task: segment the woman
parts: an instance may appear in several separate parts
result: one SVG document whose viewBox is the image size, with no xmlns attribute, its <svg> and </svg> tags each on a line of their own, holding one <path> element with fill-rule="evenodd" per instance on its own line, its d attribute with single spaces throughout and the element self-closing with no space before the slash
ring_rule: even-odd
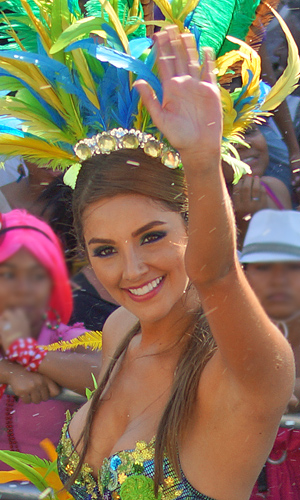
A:
<svg viewBox="0 0 300 500">
<path fill-rule="evenodd" d="M 232 172 L 228 165 L 223 165 L 225 177 L 229 181 L 227 185 L 233 202 L 234 209 L 238 230 L 238 237 L 239 248 L 241 248 L 248 226 L 250 216 L 259 211 L 266 208 L 283 210 L 292 208 L 291 196 L 287 187 L 282 181 L 274 176 L 264 175 L 269 163 L 269 157 L 268 146 L 265 139 L 258 126 L 254 125 L 248 128 L 245 134 L 245 140 L 249 147 L 239 144 L 237 148 L 241 159 L 251 167 L 252 174 L 243 176 L 237 184 L 232 185 Z"/>
<path fill-rule="evenodd" d="M 60 391 L 59 385 L 80 389 L 80 384 L 75 385 L 71 375 L 66 373 L 70 359 L 68 354 L 58 356 L 57 353 L 46 353 L 37 346 L 49 344 L 61 340 L 70 340 L 85 332 L 83 324 L 78 324 L 72 327 L 67 325 L 72 309 L 72 295 L 66 267 L 60 242 L 47 224 L 24 211 L 14 210 L 1 216 L 0 243 L 0 326 L 1 348 L 0 377 L 1 388 L 0 413 L 0 437 L 1 449 L 9 449 L 44 456 L 39 444 L 47 436 L 55 445 L 58 441 L 66 409 L 74 410 L 78 405 L 60 401 L 46 401 L 50 398 L 57 396 Z M 15 396 L 4 394 L 5 384 L 10 384 Z M 72 353 L 74 369 L 74 355 L 76 363 L 84 356 Z"/>
<path fill-rule="evenodd" d="M 103 328 L 103 362 L 98 389 L 92 400 L 80 409 L 65 427 L 59 448 L 61 477 L 71 488 L 74 498 L 146 498 L 191 498 L 225 500 L 245 500 L 249 498 L 254 482 L 271 448 L 281 416 L 292 392 L 294 367 L 291 349 L 279 330 L 270 322 L 248 284 L 236 257 L 234 219 L 220 164 L 222 121 L 219 91 L 215 81 L 213 63 L 207 49 L 201 74 L 192 34 L 179 35 L 176 28 L 170 27 L 156 36 L 158 63 L 164 94 L 162 106 L 144 80 L 135 84 L 156 125 L 180 154 L 185 170 L 166 168 L 158 159 L 149 159 L 140 149 L 119 151 L 107 155 L 97 155 L 82 163 L 74 193 L 74 210 L 78 233 L 85 246 L 96 276 L 122 307 L 111 315 Z M 206 315 L 214 340 L 205 328 L 202 309 Z M 186 220 L 187 200 L 189 204 L 188 226 Z"/>
<path fill-rule="evenodd" d="M 294 353 L 296 364 L 296 382 L 293 396 L 290 401 L 287 409 L 288 413 L 299 412 L 300 386 L 299 372 L 300 368 L 300 361 L 299 357 L 300 341 L 299 329 L 300 325 L 300 256 L 299 233 L 300 213 L 295 211 L 286 211 L 262 210 L 252 218 L 247 232 L 241 257 L 247 278 L 267 314 L 280 329 L 291 345 Z M 300 493 L 300 430 L 291 428 L 280 428 L 270 455 L 256 485 L 251 498 L 264 498 L 275 500 L 284 500 L 288 498 L 298 498 Z"/>
</svg>

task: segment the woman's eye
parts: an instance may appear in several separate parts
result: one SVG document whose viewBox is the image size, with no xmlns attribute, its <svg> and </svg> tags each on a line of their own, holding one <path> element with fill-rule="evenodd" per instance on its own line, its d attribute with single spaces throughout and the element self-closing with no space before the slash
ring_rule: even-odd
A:
<svg viewBox="0 0 300 500">
<path fill-rule="evenodd" d="M 8 272 L 0 272 L 0 279 L 9 280 L 10 280 L 14 278 L 14 274 L 12 272 L 6 271 Z"/>
<path fill-rule="evenodd" d="M 93 256 L 96 257 L 106 257 L 116 253 L 116 251 L 114 247 L 108 246 L 104 246 L 106 247 L 102 247 L 96 248 L 93 252 Z"/>
<path fill-rule="evenodd" d="M 164 231 L 160 231 L 158 232 L 152 232 L 144 235 L 142 239 L 142 244 L 147 243 L 149 243 L 157 241 L 165 237 L 167 233 Z"/>
<path fill-rule="evenodd" d="M 265 271 L 269 271 L 271 267 L 271 265 L 267 263 L 266 264 L 262 264 L 256 265 L 256 270 L 263 272 Z"/>
</svg>

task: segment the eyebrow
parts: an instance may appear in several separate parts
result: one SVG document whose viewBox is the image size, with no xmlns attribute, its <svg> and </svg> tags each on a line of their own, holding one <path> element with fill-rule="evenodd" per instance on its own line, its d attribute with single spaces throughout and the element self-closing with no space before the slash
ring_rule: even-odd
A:
<svg viewBox="0 0 300 500">
<path fill-rule="evenodd" d="M 165 225 L 166 223 L 167 222 L 156 220 L 155 220 L 146 224 L 132 233 L 132 237 L 136 237 L 145 232 L 152 229 L 154 227 L 161 225 Z M 115 241 L 110 239 L 96 238 L 91 238 L 88 243 L 88 245 L 95 244 L 95 243 L 99 244 L 115 244 Z"/>
</svg>

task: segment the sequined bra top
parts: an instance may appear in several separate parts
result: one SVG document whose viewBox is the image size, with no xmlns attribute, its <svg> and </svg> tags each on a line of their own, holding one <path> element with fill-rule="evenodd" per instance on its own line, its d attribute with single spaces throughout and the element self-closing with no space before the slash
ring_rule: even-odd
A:
<svg viewBox="0 0 300 500">
<path fill-rule="evenodd" d="M 135 449 L 127 450 L 116 453 L 105 459 L 99 471 L 97 481 L 92 475 L 92 469 L 88 464 L 84 464 L 79 475 L 70 491 L 75 500 L 215 500 L 198 492 L 188 481 L 182 472 L 180 480 L 176 475 L 167 458 L 165 458 L 163 464 L 165 475 L 164 483 L 160 486 L 157 498 L 154 493 L 154 455 L 155 441 L 153 438 L 149 444 L 143 441 L 137 441 Z M 69 423 L 71 418 L 69 413 L 62 431 L 62 437 L 57 449 L 58 453 L 58 469 L 61 480 L 64 484 L 73 473 L 79 460 L 79 456 L 76 452 L 68 431 Z"/>
</svg>

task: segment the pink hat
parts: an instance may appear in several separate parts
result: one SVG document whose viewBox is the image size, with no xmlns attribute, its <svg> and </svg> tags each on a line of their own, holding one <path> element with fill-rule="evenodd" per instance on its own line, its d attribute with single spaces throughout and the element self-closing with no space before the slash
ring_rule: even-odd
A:
<svg viewBox="0 0 300 500">
<path fill-rule="evenodd" d="M 72 293 L 67 270 L 61 244 L 59 240 L 48 224 L 23 210 L 16 209 L 4 214 L 0 214 L 1 225 L 0 228 L 0 262 L 7 260 L 22 248 L 26 248 L 43 266 L 49 273 L 53 283 L 49 306 L 49 320 L 56 319 L 58 315 L 63 323 L 67 324 L 70 318 L 72 311 Z"/>
</svg>

